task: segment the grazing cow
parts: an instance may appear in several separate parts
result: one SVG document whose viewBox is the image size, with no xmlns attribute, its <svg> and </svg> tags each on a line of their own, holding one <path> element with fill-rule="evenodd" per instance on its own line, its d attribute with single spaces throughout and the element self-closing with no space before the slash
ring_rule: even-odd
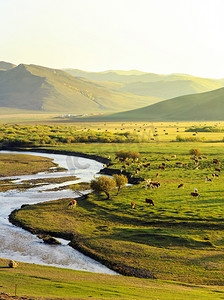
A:
<svg viewBox="0 0 224 300">
<path fill-rule="evenodd" d="M 76 208 L 77 201 L 75 200 L 73 200 L 69 202 L 68 207 L 70 209 L 74 208 L 75 206 Z"/>
<path fill-rule="evenodd" d="M 205 182 L 207 181 L 210 182 L 213 182 L 213 180 L 207 176 L 206 175 Z"/>
<path fill-rule="evenodd" d="M 201 195 L 197 192 L 191 192 L 191 197 L 197 198 L 199 198 L 197 197 Z"/>
<path fill-rule="evenodd" d="M 184 190 L 184 184 L 182 184 L 184 183 L 180 184 L 179 183 L 178 188 L 181 188 L 181 186 Z"/>
<path fill-rule="evenodd" d="M 221 169 L 219 168 L 215 168 L 215 171 L 221 172 Z"/>
<path fill-rule="evenodd" d="M 162 166 L 166 167 L 166 164 L 164 163 L 162 163 Z"/>
<path fill-rule="evenodd" d="M 213 163 L 215 164 L 219 164 L 221 163 L 217 160 L 219 159 L 213 159 Z"/>
<path fill-rule="evenodd" d="M 164 170 L 165 170 L 165 166 L 161 165 L 160 164 L 159 169 Z"/>
<path fill-rule="evenodd" d="M 156 173 L 156 177 L 159 177 L 159 173 Z"/>
<path fill-rule="evenodd" d="M 135 207 L 135 202 L 133 201 L 132 200 L 131 205 L 132 209 L 136 208 Z"/>
<path fill-rule="evenodd" d="M 145 202 L 154 206 L 155 206 L 153 200 L 148 198 L 147 199 L 146 197 Z"/>
<path fill-rule="evenodd" d="M 172 155 L 171 158 L 176 158 L 176 155 Z"/>
<path fill-rule="evenodd" d="M 151 190 L 153 187 L 153 189 L 158 188 L 160 187 L 160 183 L 158 182 L 150 182 L 149 186 Z"/>
</svg>

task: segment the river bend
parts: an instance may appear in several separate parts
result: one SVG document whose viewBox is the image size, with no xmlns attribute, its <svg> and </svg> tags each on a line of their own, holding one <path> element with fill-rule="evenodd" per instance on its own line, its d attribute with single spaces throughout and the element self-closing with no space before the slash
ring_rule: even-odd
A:
<svg viewBox="0 0 224 300">
<path fill-rule="evenodd" d="M 57 238 L 62 244 L 57 246 L 49 245 L 44 243 L 36 236 L 22 229 L 11 224 L 8 220 L 9 214 L 15 209 L 20 208 L 22 204 L 32 204 L 65 198 L 70 198 L 76 196 L 74 192 L 68 189 L 50 192 L 48 190 L 52 188 L 69 185 L 72 183 L 84 182 L 88 182 L 103 168 L 103 164 L 94 160 L 78 157 L 64 155 L 29 152 L 20 152 L 0 151 L 0 153 L 11 153 L 26 154 L 46 157 L 50 158 L 61 167 L 66 168 L 67 171 L 51 173 L 47 172 L 30 175 L 11 177 L 6 177 L 14 179 L 18 182 L 26 180 L 41 178 L 60 177 L 73 175 L 80 179 L 73 182 L 71 181 L 58 184 L 51 184 L 33 188 L 24 191 L 12 190 L 5 192 L 0 192 L 0 258 L 11 259 L 18 261 L 66 268 L 114 275 L 118 274 L 103 265 L 79 252 L 68 245 L 69 241 Z"/>
</svg>

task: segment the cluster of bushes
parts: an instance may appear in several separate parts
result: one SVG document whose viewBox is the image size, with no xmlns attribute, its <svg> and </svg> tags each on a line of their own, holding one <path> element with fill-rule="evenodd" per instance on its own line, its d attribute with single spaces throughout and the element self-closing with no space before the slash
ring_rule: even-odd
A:
<svg viewBox="0 0 224 300">
<path fill-rule="evenodd" d="M 135 160 L 140 158 L 141 157 L 140 153 L 139 153 L 135 151 L 121 150 L 115 153 L 116 154 L 116 158 L 117 157 L 124 160 L 128 158 L 131 159 Z"/>
<path fill-rule="evenodd" d="M 185 132 L 224 132 L 224 128 L 212 126 L 205 126 L 203 127 L 191 127 L 185 130 Z"/>
<path fill-rule="evenodd" d="M 136 134 L 128 132 L 118 133 L 113 133 L 108 131 L 102 132 L 98 132 L 91 130 L 86 131 L 78 130 L 72 126 L 64 126 L 42 125 L 31 126 L 29 125 L 26 126 L 22 125 L 0 125 L 0 145 L 8 147 L 25 147 L 43 145 L 55 145 L 59 144 L 80 143 L 95 143 L 93 142 L 102 143 L 128 143 L 143 142 Z"/>
<path fill-rule="evenodd" d="M 179 135 L 176 136 L 176 141 L 181 142 L 202 142 L 206 140 L 206 138 L 204 137 L 201 138 L 197 137 L 183 137 Z"/>
</svg>

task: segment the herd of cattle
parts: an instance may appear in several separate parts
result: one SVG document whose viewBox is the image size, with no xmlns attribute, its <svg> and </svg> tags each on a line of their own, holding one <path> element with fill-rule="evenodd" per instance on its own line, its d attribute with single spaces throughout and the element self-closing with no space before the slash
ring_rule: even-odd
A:
<svg viewBox="0 0 224 300">
<path fill-rule="evenodd" d="M 205 182 L 210 182 L 212 183 L 215 177 L 219 177 L 219 175 L 221 171 L 221 163 L 218 159 L 214 158 L 212 162 L 215 166 L 214 171 L 215 172 L 211 174 L 213 178 L 211 178 L 207 175 L 205 179 Z M 123 163 L 123 164 L 120 171 L 121 173 L 128 168 L 126 166 L 135 165 L 137 161 L 138 163 L 138 159 L 131 161 L 128 159 L 124 159 L 115 157 L 117 158 L 114 159 L 119 159 L 119 161 Z M 158 189 L 161 185 L 159 181 L 154 181 L 150 179 L 147 179 L 145 185 L 145 189 L 147 190 L 148 188 L 153 190 Z M 143 168 L 150 168 L 152 164 L 148 162 L 146 163 L 139 162 L 134 173 L 136 176 L 142 169 Z M 194 162 L 194 168 L 197 169 L 199 168 L 199 161 L 203 159 L 207 159 L 208 158 L 204 156 L 202 157 L 192 156 L 191 158 Z M 190 196 L 197 199 L 200 195 L 197 189 L 195 188 L 193 192 L 191 192 Z M 68 207 L 70 209 L 76 207 L 77 201 L 73 200 L 69 202 Z M 145 201 L 147 204 L 155 206 L 155 204 L 153 200 L 149 198 L 146 198 Z M 165 170 L 166 168 L 166 163 L 163 162 L 158 168 L 160 170 Z M 176 166 L 179 167 L 183 167 L 185 164 L 181 162 L 176 162 Z M 178 189 L 183 188 L 184 190 L 184 183 L 180 183 L 177 187 Z M 135 202 L 131 200 L 131 206 L 134 210 L 135 206 Z M 171 159 L 175 159 L 177 155 L 173 155 L 172 154 Z M 162 157 L 165 161 L 170 161 L 170 159 Z M 157 179 L 159 177 L 159 173 L 157 171 L 156 175 Z M 146 158 L 142 160 L 146 160 Z"/>
<path fill-rule="evenodd" d="M 153 189 L 153 190 L 157 188 L 158 189 L 161 185 L 159 181 L 152 181 L 151 179 L 147 179 L 146 182 L 145 187 L 146 191 L 148 188 Z M 202 159 L 208 159 L 205 156 L 201 157 L 192 156 L 191 158 L 194 162 L 194 168 L 197 169 L 199 168 L 199 161 Z M 212 163 L 219 166 L 214 168 L 215 172 L 221 172 L 221 162 L 217 159 L 213 159 Z M 219 173 L 212 173 L 212 178 L 206 175 L 205 182 L 213 182 L 213 181 L 215 177 L 219 177 Z M 191 192 L 190 196 L 197 199 L 200 195 L 197 189 L 195 188 L 193 192 Z M 144 201 L 150 205 L 156 206 L 153 200 L 149 198 L 146 198 Z M 148 167 L 150 163 L 146 164 L 139 163 L 136 171 L 139 171 L 141 165 L 144 167 Z M 160 170 L 165 170 L 167 164 L 163 163 L 157 168 Z M 184 163 L 180 162 L 176 162 L 176 166 L 180 167 L 184 167 Z M 180 183 L 177 187 L 178 189 L 183 188 L 184 190 L 184 183 Z M 131 203 L 131 207 L 135 209 L 135 203 L 133 200 Z M 174 155 L 170 158 L 176 158 L 176 155 Z M 169 159 L 165 158 L 163 158 L 167 161 L 171 161 Z M 159 177 L 159 173 L 156 173 L 156 177 Z M 123 167 L 122 169 L 125 167 L 121 166 Z"/>
</svg>

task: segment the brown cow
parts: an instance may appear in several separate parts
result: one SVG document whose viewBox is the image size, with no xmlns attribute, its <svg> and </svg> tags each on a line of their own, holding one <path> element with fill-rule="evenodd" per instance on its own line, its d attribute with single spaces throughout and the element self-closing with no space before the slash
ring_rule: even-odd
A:
<svg viewBox="0 0 224 300">
<path fill-rule="evenodd" d="M 165 170 L 165 166 L 161 165 L 160 164 L 159 169 Z"/>
<path fill-rule="evenodd" d="M 207 176 L 206 175 L 205 182 L 207 181 L 210 182 L 213 182 L 213 180 Z"/>
<path fill-rule="evenodd" d="M 155 206 L 154 203 L 152 199 L 147 198 L 145 199 L 146 203 L 153 205 L 154 206 Z"/>
<path fill-rule="evenodd" d="M 191 197 L 199 198 L 197 197 L 201 195 L 200 194 L 196 192 L 191 192 Z"/>
<path fill-rule="evenodd" d="M 132 209 L 136 208 L 135 207 L 135 202 L 133 201 L 132 200 L 131 205 Z"/>
<path fill-rule="evenodd" d="M 180 184 L 179 183 L 178 188 L 181 188 L 181 186 L 184 190 L 184 184 L 182 184 L 184 183 Z"/>
<path fill-rule="evenodd" d="M 213 159 L 213 163 L 215 164 L 219 164 L 221 163 L 217 160 L 219 159 Z"/>
<path fill-rule="evenodd" d="M 76 207 L 77 201 L 75 200 L 73 200 L 69 202 L 68 206 L 69 210 L 71 207 L 71 209 L 75 207 Z"/>
<path fill-rule="evenodd" d="M 221 169 L 219 168 L 215 168 L 215 171 L 221 172 Z"/>
</svg>

